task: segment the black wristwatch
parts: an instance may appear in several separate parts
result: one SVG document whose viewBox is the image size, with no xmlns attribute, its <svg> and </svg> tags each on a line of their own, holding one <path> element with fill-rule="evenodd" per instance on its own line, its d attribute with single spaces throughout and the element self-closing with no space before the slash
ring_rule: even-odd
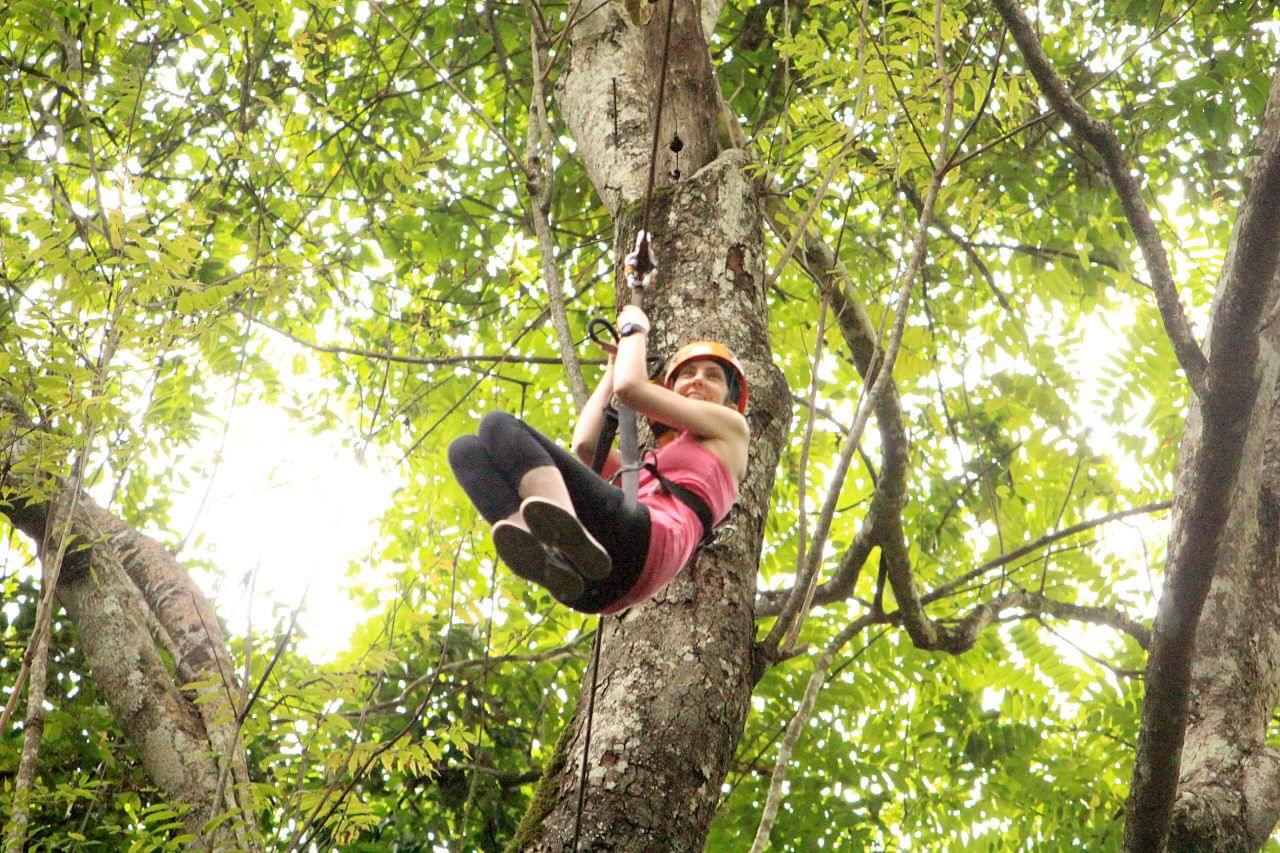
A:
<svg viewBox="0 0 1280 853">
<path fill-rule="evenodd" d="M 647 334 L 648 329 L 639 323 L 632 322 L 628 322 L 621 325 L 618 331 L 619 337 L 627 337 L 634 334 Z"/>
</svg>

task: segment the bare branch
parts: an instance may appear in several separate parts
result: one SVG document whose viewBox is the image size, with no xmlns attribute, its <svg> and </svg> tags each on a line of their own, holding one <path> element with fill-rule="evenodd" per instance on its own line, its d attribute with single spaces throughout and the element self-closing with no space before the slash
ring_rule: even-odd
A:
<svg viewBox="0 0 1280 853">
<path fill-rule="evenodd" d="M 550 215 L 554 179 L 553 160 L 553 140 L 546 109 L 545 75 L 541 71 L 546 59 L 545 47 L 539 36 L 535 14 L 531 8 L 531 46 L 533 77 L 533 90 L 530 97 L 530 113 L 527 132 L 528 160 L 525 169 L 525 190 L 534 229 L 539 244 L 541 265 L 549 294 L 552 324 L 556 333 L 566 377 L 577 408 L 584 406 L 589 394 L 577 357 L 568 321 L 557 247 L 551 228 Z"/>
<path fill-rule="evenodd" d="M 425 356 L 411 356 L 395 353 L 381 352 L 339 345 L 325 345 L 306 340 L 285 329 L 270 324 L 255 316 L 251 322 L 308 349 L 325 354 L 346 355 L 383 362 L 425 366 L 455 366 L 475 364 L 496 364 L 561 365 L 561 359 L 551 356 L 514 356 L 509 353 L 444 356 L 433 357 Z M 582 359 L 581 364 L 600 366 L 606 362 L 602 359 Z"/>
<path fill-rule="evenodd" d="M 1022 605 L 1034 613 L 1046 613 L 1060 619 L 1110 627 L 1129 636 L 1143 649 L 1149 649 L 1151 641 L 1151 629 L 1146 625 L 1134 619 L 1121 611 L 1103 607 L 1090 607 L 1058 601 L 1039 593 L 1031 601 Z"/>
<path fill-rule="evenodd" d="M 836 172 L 844 165 L 844 156 L 853 146 L 856 140 L 855 136 L 847 133 L 847 138 L 833 157 L 816 190 L 808 208 L 799 222 L 792 229 L 791 237 L 786 244 L 774 270 L 766 275 L 764 286 L 765 291 L 771 289 L 791 259 L 798 245 L 805 234 L 814 216 L 820 208 Z"/>
<path fill-rule="evenodd" d="M 816 413 L 816 402 L 819 385 L 819 369 L 823 352 L 829 296 L 824 293 L 819 318 L 812 367 L 808 404 L 808 412 L 798 474 L 798 492 L 799 496 L 798 519 L 799 532 L 796 557 L 796 575 L 802 577 L 806 553 L 808 526 L 807 513 L 808 487 L 807 474 Z M 803 602 L 779 647 L 780 653 L 786 654 L 794 648 L 807 611 L 811 604 L 816 584 L 817 572 L 811 574 L 804 595 Z M 796 241 L 807 226 L 807 219 L 789 245 L 793 249 Z"/>
<path fill-rule="evenodd" d="M 908 464 L 906 431 L 895 387 L 891 383 L 876 405 L 876 417 L 883 455 L 882 468 L 876 481 L 876 489 L 859 533 L 843 555 L 831 578 L 815 587 L 812 604 L 826 604 L 846 598 L 851 594 L 861 569 L 889 521 L 901 513 Z M 800 263 L 802 267 L 831 303 L 836 320 L 856 368 L 865 380 L 872 376 L 883 355 L 878 344 L 878 336 L 864 308 L 848 292 L 848 273 L 833 250 L 813 230 L 806 230 Z M 779 615 L 795 589 L 763 591 L 757 596 L 756 613 L 758 617 Z M 766 206 L 767 221 L 779 236 L 786 232 L 785 210 L 780 203 Z M 852 426 L 843 429 L 852 434 Z"/>
<path fill-rule="evenodd" d="M 1174 504 L 1166 500 L 1114 512 L 1049 533 L 984 563 L 976 568 L 938 587 L 926 597 L 927 601 L 937 600 L 983 575 L 1047 546 L 1076 534 L 1128 516 L 1154 513 L 1169 509 Z"/>
<path fill-rule="evenodd" d="M 779 749 L 765 805 L 750 853 L 761 853 L 766 847 L 781 800 L 782 789 L 793 752 L 800 735 L 808 721 L 819 693 L 836 655 L 843 646 L 875 620 L 869 615 L 856 620 L 848 626 L 829 643 L 820 656 L 808 681 L 800 704 L 788 725 Z M 870 642 L 857 653 L 860 654 L 870 647 Z"/>
<path fill-rule="evenodd" d="M 1021 608 L 1027 611 L 1025 618 L 1036 618 L 1043 612 L 1060 618 L 1108 626 L 1127 634 L 1145 648 L 1150 644 L 1150 629 L 1122 612 L 1102 607 L 1089 607 L 1052 600 L 1041 593 L 1015 588 L 987 602 L 974 607 L 955 627 L 948 631 L 945 645 L 938 649 L 953 654 L 964 653 L 973 647 L 982 631 L 992 623 L 1005 609 Z"/>
<path fill-rule="evenodd" d="M 818 570 L 843 480 L 853 453 L 870 416 L 890 387 L 893 370 L 904 332 L 912 290 L 926 253 L 928 229 L 932 223 L 935 205 L 947 167 L 947 153 L 954 110 L 954 86 L 947 72 L 941 39 L 941 0 L 935 3 L 935 50 L 943 91 L 941 132 L 933 162 L 932 176 L 919 217 L 908 264 L 901 277 L 893 325 L 882 361 L 874 372 L 874 381 L 859 403 L 854 423 L 831 481 L 832 485 L 815 530 L 807 566 L 775 626 L 762 644 L 762 650 L 767 658 L 776 653 L 778 642 L 792 616 L 802 606 L 812 576 Z M 909 571 L 889 573 L 899 605 L 910 615 L 920 608 Z M 921 611 L 919 620 L 908 620 L 908 627 L 917 643 L 931 644 L 931 624 Z M 894 519 L 900 530 L 900 520 L 895 512 Z"/>
<path fill-rule="evenodd" d="M 1145 261 L 1165 328 L 1179 361 L 1196 396 L 1204 398 L 1207 361 L 1195 339 L 1182 307 L 1162 240 L 1148 210 L 1139 178 L 1135 176 L 1112 128 L 1106 123 L 1092 117 L 1071 94 L 1045 54 L 1038 37 L 1017 0 L 993 0 L 1018 45 L 1031 72 L 1048 102 L 1073 130 L 1100 154 Z"/>
<path fill-rule="evenodd" d="M 393 698 L 362 709 L 371 712 L 394 710 L 404 706 L 411 694 L 424 684 L 433 681 L 439 674 L 479 667 L 490 668 L 506 663 L 513 663 L 531 664 L 556 661 L 577 656 L 579 652 L 578 648 L 584 641 L 594 638 L 594 632 L 585 632 L 564 644 L 538 653 L 497 655 L 449 662 L 440 665 L 438 669 L 427 673 L 406 684 L 400 694 Z M 353 716 L 360 712 L 352 711 L 347 716 Z"/>
</svg>

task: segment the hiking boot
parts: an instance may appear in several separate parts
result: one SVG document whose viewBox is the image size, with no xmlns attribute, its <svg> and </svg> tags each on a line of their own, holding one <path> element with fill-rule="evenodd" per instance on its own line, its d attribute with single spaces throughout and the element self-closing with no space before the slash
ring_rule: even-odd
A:
<svg viewBox="0 0 1280 853">
<path fill-rule="evenodd" d="M 611 560 L 606 550 L 586 529 L 574 514 L 557 504 L 539 497 L 530 497 L 521 504 L 521 513 L 532 534 L 546 550 L 548 564 L 571 570 L 585 580 L 599 580 L 608 576 L 612 568 Z"/>
</svg>

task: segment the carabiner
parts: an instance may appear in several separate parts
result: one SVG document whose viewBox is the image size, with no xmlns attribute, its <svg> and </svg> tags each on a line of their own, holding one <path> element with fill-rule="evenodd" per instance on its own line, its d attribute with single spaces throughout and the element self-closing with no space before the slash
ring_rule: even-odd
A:
<svg viewBox="0 0 1280 853">
<path fill-rule="evenodd" d="M 602 317 L 594 317 L 589 320 L 587 327 L 587 333 L 589 338 L 598 345 L 603 346 L 607 344 L 616 347 L 619 340 L 619 336 L 612 322 Z M 608 340 L 603 340 L 601 336 L 608 334 Z"/>
<path fill-rule="evenodd" d="M 628 285 L 633 289 L 646 289 L 654 283 L 658 269 L 656 256 L 653 251 L 651 236 L 645 230 L 640 230 L 637 234 L 635 247 L 632 253 L 626 255 L 624 267 Z"/>
<path fill-rule="evenodd" d="M 587 323 L 587 334 L 589 339 L 596 344 L 603 347 L 607 345 L 615 349 L 620 339 L 617 330 L 613 323 L 602 317 L 593 317 Z M 666 358 L 657 354 L 646 354 L 646 366 L 649 380 L 660 382 L 665 368 Z"/>
</svg>

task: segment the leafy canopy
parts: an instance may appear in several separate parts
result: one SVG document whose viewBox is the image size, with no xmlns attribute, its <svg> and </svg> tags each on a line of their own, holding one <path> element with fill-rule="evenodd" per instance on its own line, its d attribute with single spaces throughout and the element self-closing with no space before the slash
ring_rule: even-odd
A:
<svg viewBox="0 0 1280 853">
<path fill-rule="evenodd" d="M 320 664 L 300 654 L 283 611 L 276 629 L 232 649 L 263 689 L 245 728 L 262 831 L 275 843 L 300 836 L 361 850 L 462 838 L 465 848 L 497 849 L 511 834 L 576 696 L 590 624 L 494 566 L 484 529 L 447 473 L 443 446 L 493 406 L 515 411 L 549 434 L 568 436 L 573 407 L 559 366 L 520 167 L 533 87 L 527 8 L 511 3 L 171 3 L 17 0 L 0 13 L 0 284 L 0 388 L 47 428 L 26 464 L 62 475 L 87 437 L 91 494 L 127 520 L 176 547 L 185 537 L 172 513 L 175 491 L 200 487 L 216 460 L 185 456 L 244 407 L 285 406 L 302 424 L 390 460 L 395 497 L 352 572 L 351 604 L 369 616 L 342 656 Z M 932 10 L 911 2 L 734 2 L 728 3 L 711 44 L 722 90 L 751 143 L 759 173 L 798 215 L 836 164 L 813 223 L 845 264 L 854 294 L 884 328 L 941 131 L 958 140 L 895 374 L 911 446 L 904 526 L 918 585 L 926 592 L 1049 531 L 1168 497 L 1186 395 L 1122 214 L 1096 159 L 1046 110 L 993 12 L 983 4 L 946 3 L 938 28 L 955 91 L 955 127 L 943 128 Z M 833 669 L 796 754 L 774 839 L 783 848 L 1115 846 L 1137 723 L 1142 650 L 1110 629 L 1073 627 L 1045 616 L 999 625 L 957 659 L 920 652 L 895 627 L 859 635 Z M 1263 4 L 1199 2 L 1177 10 L 1149 0 L 1083 4 L 1052 0 L 1037 7 L 1047 51 L 1089 108 L 1114 126 L 1147 184 L 1184 298 L 1201 333 L 1277 43 L 1277 16 Z M 74 629 L 58 622 L 32 846 L 182 846 L 181 823 L 143 778 L 75 652 Z M 818 290 L 792 263 L 769 294 L 773 355 L 797 394 L 818 374 L 820 403 L 805 496 L 799 490 L 803 416 L 783 455 L 760 565 L 763 587 L 787 586 L 795 566 L 800 505 L 817 505 L 861 380 L 832 321 L 815 369 Z M 959 616 L 1011 583 L 1066 601 L 1149 616 L 1164 531 L 1142 521 L 1094 529 L 981 575 L 930 605 L 934 617 Z M 551 103 L 556 165 L 550 221 L 569 285 L 569 325 L 582 338 L 587 318 L 612 304 L 612 229 Z M 775 668 L 760 685 L 708 846 L 736 850 L 753 836 L 778 739 L 811 670 L 803 659 Z M 29 544 L 11 539 L 0 612 L 0 685 L 10 689 L 37 595 Z M 868 433 L 865 464 L 843 482 L 827 570 L 856 536 L 876 480 L 879 439 Z M 816 611 L 801 639 L 821 648 L 872 600 L 877 573 L 865 570 L 852 601 Z M 0 778 L 9 789 L 22 734 L 0 734 Z M 198 542 L 183 545 L 182 559 L 215 575 Z M 538 14 L 559 29 L 570 9 L 548 2 Z M 568 59 L 554 54 L 550 85 Z"/>
</svg>

